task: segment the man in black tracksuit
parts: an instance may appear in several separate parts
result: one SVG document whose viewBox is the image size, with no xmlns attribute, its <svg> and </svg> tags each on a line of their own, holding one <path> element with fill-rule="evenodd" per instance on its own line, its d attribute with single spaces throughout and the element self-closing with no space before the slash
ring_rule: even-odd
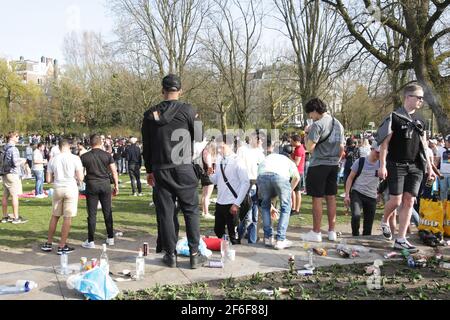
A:
<svg viewBox="0 0 450 320">
<path fill-rule="evenodd" d="M 176 75 L 167 75 L 162 82 L 162 93 L 165 99 L 159 104 L 152 107 L 145 113 L 142 128 L 143 154 L 147 175 L 147 181 L 150 186 L 157 186 L 154 191 L 156 211 L 159 218 L 159 228 L 162 248 L 165 252 L 163 262 L 170 267 L 176 267 L 176 250 L 177 237 L 174 223 L 175 201 L 177 199 L 179 208 L 183 212 L 186 225 L 186 230 L 190 252 L 190 260 L 191 268 L 196 269 L 207 259 L 198 252 L 200 237 L 198 202 L 198 180 L 192 162 L 192 155 L 194 136 L 194 122 L 196 113 L 192 106 L 178 101 L 181 94 L 181 81 Z"/>
<path fill-rule="evenodd" d="M 140 178 L 140 169 L 142 165 L 142 161 L 141 150 L 136 143 L 138 138 L 132 137 L 130 140 L 131 145 L 128 147 L 126 152 L 127 154 L 126 158 L 128 163 L 128 170 L 130 178 L 132 188 L 132 192 L 134 196 L 138 196 L 136 192 L 136 184 L 137 186 L 137 190 L 140 196 L 143 196 Z"/>
</svg>

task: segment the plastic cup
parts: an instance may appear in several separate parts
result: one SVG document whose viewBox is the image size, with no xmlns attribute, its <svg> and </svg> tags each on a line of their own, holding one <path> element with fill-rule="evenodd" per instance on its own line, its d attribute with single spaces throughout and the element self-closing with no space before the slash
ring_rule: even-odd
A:
<svg viewBox="0 0 450 320">
<path fill-rule="evenodd" d="M 234 250 L 229 250 L 228 253 L 228 257 L 230 261 L 234 261 L 235 259 L 235 255 L 236 251 Z"/>
</svg>

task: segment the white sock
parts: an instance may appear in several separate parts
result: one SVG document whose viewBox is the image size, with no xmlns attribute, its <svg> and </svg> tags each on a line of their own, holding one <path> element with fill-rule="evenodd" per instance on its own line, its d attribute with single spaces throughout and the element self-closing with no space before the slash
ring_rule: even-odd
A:
<svg viewBox="0 0 450 320">
<path fill-rule="evenodd" d="M 397 242 L 403 243 L 407 241 L 406 240 L 405 238 L 397 238 Z"/>
</svg>

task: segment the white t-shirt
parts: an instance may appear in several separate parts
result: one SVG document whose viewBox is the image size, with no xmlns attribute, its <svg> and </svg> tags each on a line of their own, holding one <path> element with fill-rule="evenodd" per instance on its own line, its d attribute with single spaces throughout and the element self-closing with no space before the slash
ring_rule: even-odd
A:
<svg viewBox="0 0 450 320">
<path fill-rule="evenodd" d="M 39 162 L 43 162 L 44 159 L 43 158 L 42 152 L 38 149 L 35 149 L 33 153 L 33 165 L 32 170 L 44 170 L 44 166 L 42 163 L 36 164 L 37 160 Z"/>
<path fill-rule="evenodd" d="M 277 154 L 269 154 L 265 159 L 259 166 L 258 171 L 258 175 L 261 175 L 265 173 L 274 173 L 279 175 L 288 179 L 296 177 L 299 178 L 299 174 L 298 169 L 294 162 L 289 158 L 283 155 Z"/>
<path fill-rule="evenodd" d="M 59 146 L 56 146 L 52 147 L 52 148 L 50 152 L 50 159 L 52 159 L 57 155 L 61 153 L 60 148 L 59 150 Z"/>
<path fill-rule="evenodd" d="M 439 149 L 440 163 L 440 172 L 447 175 L 450 174 L 450 149 L 442 148 Z"/>
<path fill-rule="evenodd" d="M 238 151 L 238 158 L 244 163 L 246 168 L 247 168 L 248 176 L 250 180 L 257 180 L 258 168 L 259 164 L 263 162 L 265 158 L 262 148 L 253 148 L 247 147 L 243 148 L 241 147 Z"/>
<path fill-rule="evenodd" d="M 76 171 L 82 171 L 83 169 L 82 163 L 80 158 L 70 153 L 63 152 L 59 154 L 54 158 L 50 160 L 47 171 L 54 174 L 54 187 L 57 188 L 67 187 L 72 188 L 77 188 L 77 182 L 75 178 Z"/>
</svg>

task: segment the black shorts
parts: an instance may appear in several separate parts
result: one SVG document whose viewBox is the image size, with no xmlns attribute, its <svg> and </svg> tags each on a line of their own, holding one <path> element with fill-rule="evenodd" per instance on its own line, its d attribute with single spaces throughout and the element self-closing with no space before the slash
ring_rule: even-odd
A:
<svg viewBox="0 0 450 320">
<path fill-rule="evenodd" d="M 210 179 L 208 175 L 207 174 L 203 174 L 200 179 L 201 181 L 201 185 L 202 187 L 211 185 L 213 184 Z"/>
<path fill-rule="evenodd" d="M 396 196 L 401 195 L 405 192 L 409 192 L 412 196 L 417 197 L 423 177 L 423 172 L 415 163 L 409 164 L 397 163 L 389 161 L 388 160 L 387 165 L 388 176 L 387 178 L 389 189 L 390 195 Z"/>
<path fill-rule="evenodd" d="M 303 184 L 303 175 L 305 174 L 301 173 L 300 175 L 300 179 L 298 183 L 294 189 L 293 191 L 297 192 L 301 191 Z"/>
<path fill-rule="evenodd" d="M 326 196 L 335 196 L 337 193 L 337 186 L 338 166 L 331 166 L 321 165 L 319 166 L 309 167 L 306 180 L 306 187 L 308 195 L 320 198 Z"/>
</svg>

